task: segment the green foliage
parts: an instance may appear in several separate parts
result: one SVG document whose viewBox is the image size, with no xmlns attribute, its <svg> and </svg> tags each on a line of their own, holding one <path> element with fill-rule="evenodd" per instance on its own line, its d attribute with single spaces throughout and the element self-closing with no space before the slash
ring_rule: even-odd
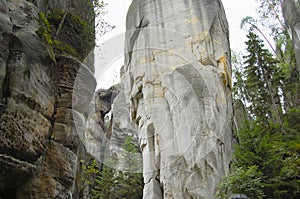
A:
<svg viewBox="0 0 300 199">
<path fill-rule="evenodd" d="M 124 149 L 122 153 L 121 154 L 120 159 L 121 167 L 123 171 L 119 174 L 119 180 L 121 185 L 117 191 L 124 198 L 128 198 L 126 199 L 133 198 L 142 198 L 143 188 L 143 179 L 140 168 L 142 167 L 141 159 L 139 159 L 137 155 L 138 153 L 138 149 L 132 142 L 132 136 L 128 136 L 125 141 L 123 148 Z"/>
<path fill-rule="evenodd" d="M 232 65 L 235 79 L 234 88 L 234 98 L 243 102 L 246 107 L 249 120 L 244 122 L 243 128 L 239 128 L 236 134 L 239 143 L 235 145 L 234 161 L 232 165 L 232 172 L 228 175 L 224 177 L 220 185 L 219 198 L 225 198 L 232 193 L 241 193 L 245 194 L 250 198 L 280 199 L 285 198 L 289 199 L 300 198 L 300 113 L 299 74 L 296 67 L 295 55 L 291 40 L 287 33 L 286 26 L 282 23 L 280 1 L 276 0 L 257 0 L 260 2 L 259 19 L 248 17 L 242 21 L 242 26 L 251 25 L 246 29 L 249 31 L 247 45 L 247 53 L 243 56 L 234 52 Z M 266 34 L 263 32 L 267 27 L 271 33 L 276 48 L 273 48 L 270 41 L 266 40 Z M 258 35 L 263 36 L 273 51 L 271 54 L 264 46 L 263 42 Z"/>
<path fill-rule="evenodd" d="M 124 168 L 124 171 L 131 174 L 131 173 L 135 173 L 139 171 L 140 171 L 141 166 L 141 162 L 139 160 L 136 155 L 138 153 L 138 149 L 137 148 L 132 142 L 132 136 L 128 136 L 125 141 L 123 148 L 124 149 L 122 153 L 121 152 L 121 157 L 120 157 L 122 165 L 122 168 Z"/>
<path fill-rule="evenodd" d="M 62 42 L 56 39 L 54 41 L 54 47 L 56 54 L 65 53 L 73 56 L 78 58 L 80 57 L 77 52 L 76 49 L 71 46 L 67 44 L 65 44 Z"/>
<path fill-rule="evenodd" d="M 263 175 L 256 166 L 251 166 L 249 167 L 239 167 L 235 168 L 234 172 L 227 176 L 226 176 L 222 179 L 222 183 L 220 184 L 217 196 L 218 198 L 225 199 L 229 198 L 231 194 L 238 193 L 242 193 L 248 196 L 249 198 L 262 199 L 264 195 L 263 188 L 264 188 L 263 179 Z"/>
<path fill-rule="evenodd" d="M 231 59 L 232 71 L 234 75 L 233 82 L 234 83 L 233 90 L 233 98 L 236 100 L 241 100 L 246 105 L 247 93 L 245 82 L 246 79 L 244 75 L 243 66 L 242 54 L 240 53 L 235 52 L 231 52 L 232 57 Z"/>
<path fill-rule="evenodd" d="M 247 91 L 247 96 L 246 94 L 247 101 L 251 103 L 251 106 L 249 106 L 249 110 L 254 117 L 266 123 L 269 119 L 273 122 L 280 122 L 281 112 L 282 112 L 280 102 L 279 90 L 280 82 L 276 75 L 278 72 L 278 68 L 277 66 L 278 62 L 267 49 L 264 48 L 263 41 L 259 39 L 257 35 L 253 32 L 249 32 L 248 37 L 247 43 L 246 41 L 248 54 L 244 56 L 245 62 L 244 60 L 245 68 L 244 73 L 246 82 L 245 83 L 245 88 Z"/>
<path fill-rule="evenodd" d="M 109 161 L 106 165 L 103 164 L 99 165 L 99 163 L 94 160 L 89 166 L 82 166 L 86 179 L 86 184 L 88 185 L 90 192 L 88 196 L 89 198 L 96 199 L 100 198 L 107 199 L 137 199 L 142 198 L 143 190 L 143 178 L 141 173 L 137 172 L 137 170 L 141 165 L 135 155 L 138 151 L 136 146 L 132 142 L 132 136 L 128 136 L 123 147 L 124 150 L 121 154 L 121 159 L 117 162 L 113 160 Z M 120 167 L 122 171 L 113 168 Z"/>
<path fill-rule="evenodd" d="M 72 22 L 72 23 L 76 25 L 77 32 L 79 32 L 80 41 L 77 48 L 80 49 L 86 49 L 86 50 L 82 52 L 84 55 L 87 55 L 92 48 L 94 47 L 95 43 L 95 29 L 94 24 L 92 24 L 89 22 L 81 20 L 78 16 L 72 15 L 71 14 L 70 19 Z"/>
<path fill-rule="evenodd" d="M 40 26 L 38 30 L 37 29 L 37 34 L 44 39 L 47 43 L 48 44 L 51 46 L 53 45 L 53 41 L 51 35 L 51 30 L 49 22 L 45 14 L 46 13 L 41 12 L 40 11 L 39 16 L 40 22 L 39 20 Z"/>
<path fill-rule="evenodd" d="M 40 22 L 40 26 L 38 30 L 37 29 L 37 34 L 42 38 L 43 38 L 48 45 L 48 49 L 50 49 L 51 53 L 51 58 L 52 56 L 54 60 L 55 58 L 55 54 L 61 53 L 64 52 L 73 56 L 78 57 L 78 55 L 75 49 L 70 46 L 66 44 L 64 44 L 60 41 L 54 38 L 55 32 L 55 31 L 52 26 L 57 27 L 59 23 L 62 19 L 62 17 L 61 13 L 59 14 L 55 13 L 57 14 L 52 13 L 46 17 L 45 13 L 41 12 L 39 14 Z"/>
<path fill-rule="evenodd" d="M 102 165 L 102 168 L 101 173 L 94 178 L 95 184 L 95 185 L 91 190 L 91 198 L 100 198 L 111 199 L 118 198 L 118 196 L 115 190 L 116 190 L 119 185 L 118 176 L 119 176 L 117 172 L 113 168 L 113 164 L 112 162 L 108 165 Z"/>
<path fill-rule="evenodd" d="M 53 43 L 54 43 L 52 38 L 51 33 L 50 23 L 49 23 L 47 18 L 45 14 L 46 13 L 40 12 L 39 15 L 39 22 L 40 26 L 36 32 L 41 38 L 43 38 L 47 45 L 50 58 L 55 62 L 55 55 L 53 51 Z"/>
<path fill-rule="evenodd" d="M 272 50 L 274 55 L 277 59 L 279 61 L 277 66 L 278 68 L 277 78 L 281 79 L 280 80 L 282 93 L 284 98 L 283 105 L 285 111 L 287 111 L 294 106 L 299 106 L 300 104 L 299 98 L 300 98 L 299 76 L 299 72 L 296 67 L 296 62 L 294 50 L 291 40 L 288 33 L 287 27 L 284 23 L 282 12 L 282 0 L 256 0 L 259 4 L 257 19 L 250 16 L 246 17 L 242 20 L 241 27 L 245 27 L 247 31 L 253 32 L 257 32 L 261 36 L 262 36 Z M 271 40 L 273 37 L 273 41 Z"/>
<path fill-rule="evenodd" d="M 300 108 L 292 109 L 284 115 L 284 127 L 275 124 L 267 125 L 263 125 L 255 122 L 241 130 L 237 134 L 239 142 L 235 147 L 233 170 L 233 172 L 227 176 L 225 176 L 220 186 L 219 197 L 223 198 L 231 193 L 243 193 L 252 198 L 265 198 L 271 199 L 292 198 L 300 198 L 300 163 L 299 159 L 300 149 L 300 129 L 299 125 L 300 115 Z"/>
<path fill-rule="evenodd" d="M 93 186 L 94 185 L 94 181 L 93 179 L 100 174 L 99 165 L 99 164 L 96 159 L 91 159 L 91 161 L 89 162 L 81 161 L 82 165 L 82 171 L 83 169 L 85 183 L 89 186 Z"/>
<path fill-rule="evenodd" d="M 81 60 L 84 58 L 83 55 L 87 55 L 94 45 L 95 41 L 95 36 L 94 24 L 80 19 L 80 17 L 67 12 L 68 11 L 54 10 L 46 16 L 43 12 L 39 13 L 40 22 L 40 26 L 37 32 L 38 35 L 43 38 L 48 45 L 51 49 L 56 55 L 61 54 L 66 54 L 71 55 Z M 69 34 L 67 36 L 61 34 Z M 64 30 L 64 33 L 61 31 Z"/>
<path fill-rule="evenodd" d="M 108 5 L 102 0 L 93 0 L 91 6 L 93 6 L 95 14 L 95 26 L 96 34 L 100 36 L 104 35 L 107 32 L 113 29 L 115 27 L 113 26 L 112 26 L 105 21 L 103 17 L 107 12 L 105 9 L 105 7 Z"/>
</svg>

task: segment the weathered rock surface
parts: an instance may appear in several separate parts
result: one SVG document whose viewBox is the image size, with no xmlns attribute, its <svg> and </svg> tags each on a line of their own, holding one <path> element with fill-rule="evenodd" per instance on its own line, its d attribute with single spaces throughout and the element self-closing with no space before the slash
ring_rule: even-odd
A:
<svg viewBox="0 0 300 199">
<path fill-rule="evenodd" d="M 245 121 L 249 120 L 249 116 L 247 114 L 246 109 L 243 102 L 241 100 L 238 100 L 234 101 L 234 125 L 236 130 L 238 131 L 243 128 L 245 127 Z"/>
<path fill-rule="evenodd" d="M 93 103 L 91 106 L 89 116 L 87 120 L 84 137 L 83 137 L 87 151 L 92 155 L 99 161 L 103 163 L 105 158 L 111 156 L 110 150 L 111 124 L 111 120 L 108 115 L 110 113 L 113 103 L 114 98 L 118 95 L 118 91 L 113 89 L 104 90 L 106 89 L 99 89 L 95 94 Z"/>
<path fill-rule="evenodd" d="M 87 151 L 89 153 L 100 162 L 110 166 L 117 170 L 123 170 L 128 168 L 122 168 L 122 160 L 121 155 L 124 151 L 123 147 L 128 136 L 133 136 L 132 143 L 136 145 L 139 149 L 139 143 L 137 135 L 137 130 L 130 120 L 129 105 L 126 101 L 123 85 L 121 84 L 112 86 L 109 90 L 101 89 L 95 93 L 95 100 L 88 118 L 86 128 L 84 139 Z M 134 156 L 141 164 L 142 162 L 141 151 L 138 151 Z M 142 172 L 142 167 L 136 166 L 139 168 L 134 172 Z"/>
<path fill-rule="evenodd" d="M 127 15 L 126 49 L 122 80 L 124 84 L 124 104 L 129 104 L 130 122 L 137 129 L 143 155 L 144 189 L 144 198 L 165 198 L 180 199 L 197 198 L 202 199 L 213 198 L 222 175 L 228 172 L 232 149 L 232 129 L 233 117 L 231 93 L 231 80 L 230 53 L 228 37 L 228 26 L 221 0 L 176 0 L 172 1 L 162 0 L 133 0 Z"/>
<path fill-rule="evenodd" d="M 83 21 L 94 12 L 91 7 L 86 7 L 86 2 L 76 0 L 68 1 L 41 1 L 19 0 L 0 0 L 0 136 L 0 198 L 72 198 L 78 198 L 78 191 L 76 187 L 76 176 L 79 169 L 79 159 L 83 149 L 78 134 L 84 133 L 85 119 L 89 111 L 89 104 L 93 96 L 96 84 L 91 66 L 87 67 L 76 58 L 71 56 L 55 55 L 55 63 L 49 49 L 49 45 L 36 33 L 40 25 L 38 12 L 50 13 L 55 9 L 64 11 L 63 4 L 67 5 L 70 13 L 79 15 Z M 84 57 L 90 49 L 90 46 L 81 46 L 80 56 Z M 64 43 L 66 31 L 61 31 L 57 37 Z M 90 12 L 83 13 L 82 9 Z"/>
<path fill-rule="evenodd" d="M 122 83 L 116 86 L 117 91 L 118 89 L 118 94 L 114 100 L 112 109 L 111 114 L 112 114 L 110 138 L 110 142 L 109 146 L 111 158 L 113 158 L 116 162 L 115 169 L 121 170 L 126 172 L 128 168 L 124 168 L 124 158 L 122 158 L 122 153 L 124 153 L 123 147 L 128 136 L 132 136 L 131 142 L 139 149 L 139 141 L 137 131 L 138 133 L 136 126 L 131 122 L 130 113 L 130 104 L 127 102 L 123 84 Z M 137 173 L 142 173 L 142 155 L 140 150 L 139 150 L 135 154 L 131 154 L 136 161 L 137 161 L 135 166 L 137 170 L 133 171 Z"/>
<path fill-rule="evenodd" d="M 297 60 L 297 67 L 300 74 L 300 1 L 298 0 L 283 0 L 282 6 L 283 10 L 284 18 L 289 30 L 290 36 L 291 36 L 295 52 L 296 62 Z"/>
</svg>

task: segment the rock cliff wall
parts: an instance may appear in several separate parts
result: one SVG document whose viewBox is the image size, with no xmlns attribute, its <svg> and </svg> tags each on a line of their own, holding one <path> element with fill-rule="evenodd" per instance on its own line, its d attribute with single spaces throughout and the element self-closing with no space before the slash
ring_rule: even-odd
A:
<svg viewBox="0 0 300 199">
<path fill-rule="evenodd" d="M 76 181 L 76 175 L 80 168 L 79 163 L 80 154 L 83 154 L 83 147 L 77 134 L 85 125 L 85 116 L 87 115 L 89 102 L 92 98 L 96 83 L 93 77 L 93 66 L 88 66 L 82 63 L 83 59 L 91 49 L 93 42 L 83 45 L 84 35 L 82 35 L 86 22 L 93 19 L 93 8 L 86 1 L 72 0 L 54 0 L 44 1 L 22 0 L 0 0 L 0 7 L 0 137 L 0 198 L 73 198 L 78 198 L 78 191 Z M 77 121 L 77 129 L 74 124 L 74 117 Z M 78 89 L 73 89 L 75 81 Z M 58 25 L 63 21 L 62 26 Z"/>
<path fill-rule="evenodd" d="M 290 36 L 291 36 L 295 52 L 296 62 L 297 60 L 297 67 L 300 74 L 300 1 L 298 0 L 284 0 L 282 5 L 284 17 L 289 30 Z"/>
<path fill-rule="evenodd" d="M 129 109 L 131 125 L 134 125 L 137 131 L 143 156 L 144 188 L 144 198 L 175 198 L 182 199 L 197 198 L 202 199 L 213 198 L 222 175 L 228 172 L 232 150 L 232 131 L 233 115 L 231 93 L 231 80 L 230 53 L 228 37 L 228 26 L 221 0 L 133 0 L 128 12 L 127 21 L 125 64 L 122 73 L 122 80 L 124 87 L 125 98 L 123 103 L 128 105 Z"/>
</svg>

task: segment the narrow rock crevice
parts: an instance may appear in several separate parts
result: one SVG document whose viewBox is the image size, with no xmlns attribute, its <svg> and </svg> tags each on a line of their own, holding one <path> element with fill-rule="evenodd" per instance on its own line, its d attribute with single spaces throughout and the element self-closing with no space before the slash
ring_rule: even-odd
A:
<svg viewBox="0 0 300 199">
<path fill-rule="evenodd" d="M 44 169 L 45 163 L 46 158 L 49 146 L 52 139 L 53 132 L 56 118 L 57 110 L 58 107 L 57 106 L 58 102 L 57 99 L 56 99 L 53 105 L 53 112 L 50 118 L 49 117 L 50 123 L 50 127 L 48 131 L 47 138 L 45 141 L 45 148 L 41 156 L 37 162 L 36 166 L 38 170 L 37 169 L 37 173 L 39 173 Z"/>
<path fill-rule="evenodd" d="M 10 96 L 11 95 L 10 86 L 10 81 L 11 75 L 14 71 L 15 70 L 15 66 L 12 64 L 10 64 L 11 60 L 17 58 L 18 53 L 17 52 L 19 51 L 13 51 L 12 46 L 13 48 L 14 43 L 14 39 L 9 38 L 8 47 L 7 51 L 8 57 L 6 58 L 5 69 L 5 75 L 4 79 L 2 83 L 2 94 L 1 105 L 2 103 L 1 110 L 0 114 L 1 113 L 4 111 L 7 104 L 7 100 Z"/>
</svg>

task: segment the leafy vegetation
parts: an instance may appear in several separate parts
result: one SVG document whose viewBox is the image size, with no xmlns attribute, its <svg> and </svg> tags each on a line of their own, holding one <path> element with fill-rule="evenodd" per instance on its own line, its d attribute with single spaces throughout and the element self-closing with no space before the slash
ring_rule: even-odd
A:
<svg viewBox="0 0 300 199">
<path fill-rule="evenodd" d="M 235 79 L 234 88 L 234 96 L 235 100 L 243 102 L 248 116 L 236 133 L 238 143 L 235 145 L 234 160 L 232 164 L 231 173 L 224 177 L 219 189 L 218 198 L 228 198 L 231 194 L 238 193 L 246 194 L 250 198 L 280 199 L 285 198 L 292 199 L 300 197 L 300 113 L 299 72 L 296 67 L 295 55 L 293 47 L 282 18 L 281 7 L 281 1 L 277 0 L 257 0 L 260 4 L 259 11 L 259 18 L 246 17 L 242 22 L 241 26 L 248 31 L 247 49 L 247 53 L 233 53 L 232 59 L 233 71 Z M 268 49 L 263 45 L 266 41 Z"/>
<path fill-rule="evenodd" d="M 227 196 L 229 192 L 238 193 L 247 193 L 247 196 L 251 198 L 262 199 L 264 195 L 263 189 L 264 187 L 262 180 L 263 179 L 263 175 L 256 166 L 252 166 L 248 167 L 238 167 L 229 175 L 223 178 L 223 181 L 220 187 L 220 192 L 219 190 L 218 196 L 221 198 L 228 198 L 228 196 Z"/>
<path fill-rule="evenodd" d="M 101 36 L 108 31 L 112 29 L 110 25 L 106 23 L 103 19 L 103 15 L 106 14 L 105 8 L 106 4 L 102 1 L 96 0 L 91 0 L 87 2 L 87 4 L 89 13 L 85 16 L 83 21 L 82 17 L 75 14 L 68 10 L 68 5 L 66 10 L 54 10 L 48 11 L 51 13 L 39 13 L 39 20 L 40 26 L 36 33 L 45 40 L 46 44 L 48 44 L 49 53 L 54 61 L 55 59 L 55 55 L 63 54 L 67 54 L 77 58 L 82 61 L 94 47 L 96 39 L 95 36 L 97 34 Z"/>
<path fill-rule="evenodd" d="M 45 13 L 39 13 L 40 22 L 40 26 L 37 32 L 38 35 L 43 38 L 55 55 L 59 54 L 64 53 L 71 55 L 81 60 L 83 59 L 83 54 L 87 55 L 86 51 L 85 53 L 81 52 L 81 49 L 91 49 L 94 44 L 95 37 L 94 36 L 94 29 L 93 25 L 89 24 L 81 19 L 77 16 L 70 13 L 66 14 L 62 11 L 54 11 L 46 16 Z M 74 37 L 77 42 L 75 45 L 67 40 L 65 36 L 60 36 L 62 29 L 62 25 L 64 22 L 64 29 L 69 32 L 69 34 L 75 31 L 74 35 L 69 35 L 70 37 Z"/>
<path fill-rule="evenodd" d="M 138 152 L 137 148 L 132 142 L 132 136 L 128 136 L 125 141 L 123 148 L 123 152 L 121 153 L 119 161 L 111 160 L 107 165 L 101 164 L 94 159 L 91 163 L 83 166 L 84 179 L 86 180 L 85 184 L 89 186 L 88 197 L 96 199 L 100 198 L 111 199 L 137 199 L 142 198 L 143 188 L 143 178 L 139 168 L 141 167 L 140 159 L 137 158 L 135 154 Z"/>
</svg>

